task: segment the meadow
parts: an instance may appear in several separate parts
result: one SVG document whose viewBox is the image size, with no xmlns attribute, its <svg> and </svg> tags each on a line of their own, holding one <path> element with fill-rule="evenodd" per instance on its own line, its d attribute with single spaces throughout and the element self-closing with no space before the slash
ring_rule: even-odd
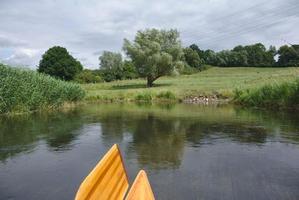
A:
<svg viewBox="0 0 299 200">
<path fill-rule="evenodd" d="M 102 83 L 90 84 L 82 84 L 82 86 L 86 91 L 86 100 L 91 101 L 103 101 L 107 102 L 122 101 L 170 101 L 182 101 L 191 97 L 204 96 L 216 96 L 220 99 L 233 99 L 236 90 L 242 91 L 243 90 L 258 88 L 268 84 L 279 84 L 296 80 L 299 76 L 299 68 L 292 67 L 282 68 L 274 68 L 240 67 L 212 67 L 204 71 L 190 75 L 185 75 L 169 76 L 160 78 L 154 83 L 154 87 L 150 88 L 146 88 L 146 81 L 143 79 L 125 80 Z"/>
</svg>

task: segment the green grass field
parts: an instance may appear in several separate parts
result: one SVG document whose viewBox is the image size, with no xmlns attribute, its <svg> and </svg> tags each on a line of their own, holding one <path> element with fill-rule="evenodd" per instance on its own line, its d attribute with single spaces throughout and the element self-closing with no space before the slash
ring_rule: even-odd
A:
<svg viewBox="0 0 299 200">
<path fill-rule="evenodd" d="M 88 84 L 81 85 L 87 91 L 86 100 L 113 101 L 131 101 L 143 99 L 147 100 L 164 99 L 162 98 L 169 99 L 182 100 L 191 96 L 212 95 L 217 94 L 221 97 L 226 98 L 231 98 L 235 89 L 243 90 L 249 88 L 257 88 L 266 84 L 287 82 L 292 81 L 299 77 L 299 68 L 292 67 L 288 68 L 263 68 L 243 67 L 225 68 L 213 67 L 208 70 L 191 75 L 183 75 L 167 77 L 163 77 L 157 80 L 153 88 L 146 88 L 146 81 L 143 79 L 117 81 L 108 83 Z"/>
</svg>

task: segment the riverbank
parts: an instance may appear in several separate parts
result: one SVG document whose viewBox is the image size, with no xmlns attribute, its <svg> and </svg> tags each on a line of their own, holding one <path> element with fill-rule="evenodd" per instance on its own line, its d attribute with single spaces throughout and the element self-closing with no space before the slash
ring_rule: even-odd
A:
<svg viewBox="0 0 299 200">
<path fill-rule="evenodd" d="M 246 106 L 257 106 L 245 102 L 246 99 L 251 99 L 251 102 L 264 106 L 260 98 L 253 100 L 255 98 L 244 98 L 245 93 L 247 95 L 254 93 L 259 94 L 258 89 L 275 84 L 279 85 L 287 82 L 291 83 L 295 81 L 299 75 L 299 68 L 259 68 L 239 67 L 227 68 L 213 67 L 205 71 L 190 75 L 183 75 L 163 77 L 157 80 L 153 88 L 147 88 L 145 79 L 140 79 L 117 81 L 107 83 L 89 84 L 81 84 L 81 88 L 78 84 L 69 83 L 57 80 L 50 77 L 32 71 L 9 68 L 2 66 L 1 85 L 0 113 L 19 114 L 41 111 L 49 111 L 57 108 L 62 109 L 77 106 L 77 104 L 94 103 L 113 103 L 134 102 L 157 103 L 175 103 L 200 104 L 219 104 L 236 103 Z M 267 107 L 275 105 L 268 102 Z M 236 94 L 239 94 L 239 98 L 236 98 Z M 271 97 L 276 97 L 273 93 Z M 83 98 L 84 93 L 87 95 Z"/>
<path fill-rule="evenodd" d="M 288 81 L 294 81 L 299 75 L 299 68 L 267 68 L 245 67 L 233 67 L 229 68 L 213 67 L 208 70 L 191 75 L 181 75 L 161 78 L 156 81 L 154 87 L 150 88 L 146 88 L 146 81 L 143 79 L 125 80 L 106 83 L 88 84 L 83 84 L 82 86 L 86 91 L 85 101 L 108 102 L 132 102 L 136 101 L 153 102 L 173 102 L 196 103 L 228 102 L 233 99 L 235 90 L 237 89 L 241 91 L 244 90 L 258 88 L 270 83 L 282 83 Z"/>
</svg>

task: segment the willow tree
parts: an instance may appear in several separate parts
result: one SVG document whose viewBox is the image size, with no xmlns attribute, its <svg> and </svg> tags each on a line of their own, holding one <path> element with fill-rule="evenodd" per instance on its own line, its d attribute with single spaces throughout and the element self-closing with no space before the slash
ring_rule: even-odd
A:
<svg viewBox="0 0 299 200">
<path fill-rule="evenodd" d="M 138 31 L 135 37 L 134 41 L 130 42 L 129 40 L 125 39 L 123 49 L 133 62 L 140 77 L 144 77 L 147 78 L 147 86 L 152 87 L 154 81 L 161 77 L 172 73 L 175 68 L 182 66 L 181 60 L 183 55 L 183 52 L 180 39 L 179 38 L 179 34 L 177 30 L 166 30 L 148 29 L 143 31 Z"/>
</svg>

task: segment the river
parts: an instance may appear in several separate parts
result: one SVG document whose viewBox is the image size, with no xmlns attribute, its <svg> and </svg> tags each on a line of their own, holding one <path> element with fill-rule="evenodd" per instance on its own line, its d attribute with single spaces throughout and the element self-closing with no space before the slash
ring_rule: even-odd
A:
<svg viewBox="0 0 299 200">
<path fill-rule="evenodd" d="M 122 104 L 105 104 L 99 105 L 89 104 L 63 111 L 25 115 L 0 117 L 0 199 L 44 200 L 53 199 L 73 199 L 80 183 L 106 152 L 115 143 L 119 144 L 122 152 L 131 183 L 139 170 L 144 168 L 147 173 L 153 189 L 156 199 L 244 199 L 267 199 L 276 200 L 299 199 L 299 115 L 282 112 L 270 112 L 254 110 L 248 110 L 227 105 L 218 106 L 188 105 L 184 104 L 166 105 Z"/>
</svg>

